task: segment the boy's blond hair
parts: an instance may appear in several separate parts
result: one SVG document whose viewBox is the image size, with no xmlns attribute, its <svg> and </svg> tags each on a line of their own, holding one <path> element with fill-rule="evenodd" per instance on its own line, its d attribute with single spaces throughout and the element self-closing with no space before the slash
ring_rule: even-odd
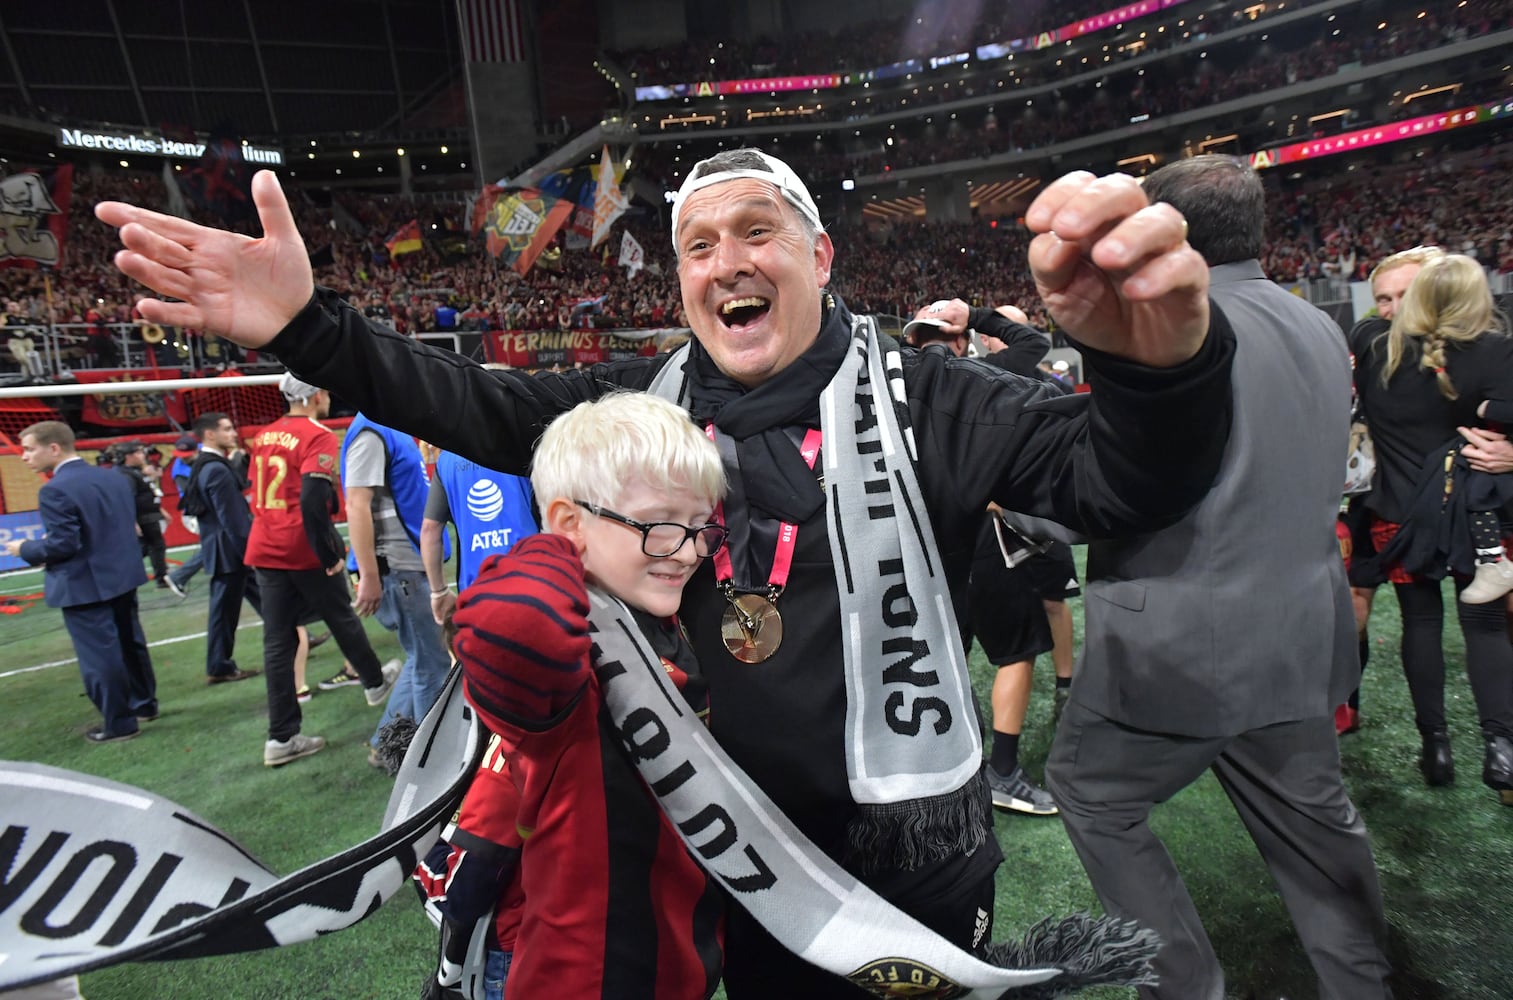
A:
<svg viewBox="0 0 1513 1000">
<path fill-rule="evenodd" d="M 687 491 L 712 506 L 724 497 L 728 485 L 717 448 L 681 407 L 646 393 L 617 392 L 579 405 L 551 422 L 536 449 L 531 468 L 531 483 L 542 511 L 555 498 L 568 498 L 606 506 L 614 505 L 624 484 L 638 477 L 659 492 Z"/>
</svg>

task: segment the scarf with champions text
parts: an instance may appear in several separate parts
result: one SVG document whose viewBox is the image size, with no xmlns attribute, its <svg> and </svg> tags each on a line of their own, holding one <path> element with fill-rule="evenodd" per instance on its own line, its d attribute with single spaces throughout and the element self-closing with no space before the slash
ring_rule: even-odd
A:
<svg viewBox="0 0 1513 1000">
<path fill-rule="evenodd" d="M 740 481 L 752 506 L 795 522 L 825 506 L 840 603 L 846 685 L 845 752 L 849 791 L 859 810 L 848 828 L 848 861 L 860 870 L 907 869 L 970 852 L 983 843 L 992 827 L 977 714 L 943 567 L 915 472 L 916 448 L 909 416 L 898 346 L 880 335 L 871 316 L 852 316 L 827 295 L 827 311 L 817 343 L 783 375 L 745 392 L 718 373 L 706 354 L 691 341 L 663 367 L 648 390 L 688 408 L 694 417 L 736 438 L 735 463 L 747 473 Z M 781 428 L 786 424 L 817 417 L 822 434 L 823 494 Z M 710 382 L 725 389 L 724 406 L 709 405 Z M 920 685 L 933 688 L 930 697 L 914 697 Z M 733 560 L 743 557 L 733 531 Z M 693 384 L 684 375 L 688 365 L 698 374 Z M 743 516 L 736 510 L 727 519 L 734 525 Z M 786 495 L 799 497 L 782 510 Z"/>
<path fill-rule="evenodd" d="M 1032 1000 L 1057 997 L 1091 985 L 1146 985 L 1155 982 L 1149 966 L 1160 944 L 1155 934 L 1130 922 L 1084 914 L 1040 921 L 1020 941 L 988 943 L 980 958 L 962 950 L 884 900 L 812 844 L 719 746 L 685 703 L 624 603 L 591 586 L 589 617 L 595 669 L 610 721 L 650 790 L 700 864 L 782 945 L 812 964 L 847 979 L 876 996 Z"/>
</svg>

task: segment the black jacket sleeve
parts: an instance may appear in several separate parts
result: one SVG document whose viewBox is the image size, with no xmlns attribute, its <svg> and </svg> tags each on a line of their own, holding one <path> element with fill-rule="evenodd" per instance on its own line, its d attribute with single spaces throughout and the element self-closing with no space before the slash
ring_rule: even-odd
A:
<svg viewBox="0 0 1513 1000">
<path fill-rule="evenodd" d="M 668 355 L 597 365 L 589 369 L 533 377 L 511 371 L 493 371 L 452 352 L 430 347 L 370 320 L 329 290 L 318 287 L 310 302 L 267 347 L 294 373 L 360 408 L 372 421 L 401 429 L 439 447 L 504 472 L 528 475 L 530 455 L 550 419 L 582 402 L 621 388 L 644 389 Z"/>
<path fill-rule="evenodd" d="M 1220 309 L 1211 303 L 1210 333 L 1196 356 L 1173 369 L 1154 369 L 1088 349 L 1081 350 L 1093 392 L 1069 397 L 1056 387 L 938 351 L 906 351 L 903 362 L 925 490 L 936 532 L 970 547 L 988 500 L 1020 512 L 1053 519 L 1092 537 L 1124 535 L 1170 524 L 1200 499 L 1217 473 L 1232 418 L 1230 367 L 1235 347 L 1233 331 Z M 369 321 L 330 291 L 318 288 L 310 302 L 267 348 L 299 376 L 361 406 L 366 416 L 501 471 L 526 475 L 532 449 L 549 420 L 580 402 L 619 389 L 644 390 L 668 355 L 597 365 L 581 371 L 532 377 L 509 371 L 490 371 L 454 353 L 433 349 Z"/>
<path fill-rule="evenodd" d="M 1093 391 L 1070 396 L 1045 382 L 992 369 L 972 359 L 942 358 L 941 352 L 919 352 L 904 356 L 910 407 L 920 454 L 921 485 L 926 491 L 935 530 L 944 547 L 971 547 L 987 500 L 1025 514 L 1051 519 L 1090 537 L 1112 537 L 1156 529 L 1174 521 L 1203 497 L 1218 471 L 1232 418 L 1230 368 L 1235 348 L 1234 333 L 1220 309 L 1211 303 L 1210 332 L 1196 356 L 1175 368 L 1155 369 L 1080 347 Z"/>
<path fill-rule="evenodd" d="M 1049 338 L 1033 327 L 1018 323 L 988 308 L 977 307 L 970 309 L 968 326 L 979 333 L 997 338 L 1005 343 L 1005 349 L 987 355 L 984 360 L 997 367 L 1023 375 L 1033 375 L 1039 362 L 1044 358 L 1050 346 Z"/>
<path fill-rule="evenodd" d="M 338 508 L 334 487 L 329 479 L 313 475 L 304 475 L 301 482 L 300 508 L 307 540 L 323 567 L 330 567 L 345 559 L 346 549 L 332 519 L 332 515 Z"/>
</svg>

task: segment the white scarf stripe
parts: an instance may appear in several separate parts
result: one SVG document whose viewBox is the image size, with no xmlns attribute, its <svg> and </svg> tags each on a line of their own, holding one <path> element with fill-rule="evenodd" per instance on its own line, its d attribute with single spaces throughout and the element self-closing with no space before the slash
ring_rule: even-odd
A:
<svg viewBox="0 0 1513 1000">
<path fill-rule="evenodd" d="M 959 948 L 881 898 L 811 843 L 704 731 L 692 713 L 674 710 L 671 702 L 680 697 L 623 603 L 591 586 L 589 620 L 605 709 L 641 776 L 700 864 L 785 947 L 817 966 L 866 988 L 885 969 L 917 970 L 943 985 L 937 995 L 972 1000 L 996 1000 L 1008 989 L 1042 983 L 1062 975 L 1060 967 L 1039 964 L 1021 968 L 996 967 Z"/>
<path fill-rule="evenodd" d="M 861 658 L 861 632 L 860 615 L 852 614 L 846 618 L 846 640 L 848 657 L 853 662 L 859 662 Z M 862 689 L 860 677 L 849 671 L 846 675 L 848 698 L 848 705 L 854 706 L 859 717 L 864 717 L 867 700 Z M 861 778 L 866 778 L 866 759 L 861 742 L 865 728 L 865 724 L 854 727 L 848 735 L 852 742 L 851 759 L 857 761 Z"/>
</svg>

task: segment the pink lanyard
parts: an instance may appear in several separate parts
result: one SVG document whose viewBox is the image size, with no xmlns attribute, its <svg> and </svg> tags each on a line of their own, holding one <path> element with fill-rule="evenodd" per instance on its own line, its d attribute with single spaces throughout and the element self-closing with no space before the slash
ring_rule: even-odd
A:
<svg viewBox="0 0 1513 1000">
<path fill-rule="evenodd" d="M 768 584 L 770 597 L 774 597 L 784 589 L 791 567 L 796 546 L 797 528 L 795 522 L 780 522 L 778 540 Z M 717 582 L 723 586 L 729 586 L 733 578 L 733 567 L 728 548 L 723 546 L 713 556 Z M 821 445 L 822 435 L 820 430 L 811 428 L 807 432 L 800 448 L 801 454 L 809 468 L 813 470 Z M 716 517 L 724 524 L 723 502 L 716 507 Z M 715 429 L 712 422 L 705 430 L 711 440 L 715 439 Z"/>
</svg>

